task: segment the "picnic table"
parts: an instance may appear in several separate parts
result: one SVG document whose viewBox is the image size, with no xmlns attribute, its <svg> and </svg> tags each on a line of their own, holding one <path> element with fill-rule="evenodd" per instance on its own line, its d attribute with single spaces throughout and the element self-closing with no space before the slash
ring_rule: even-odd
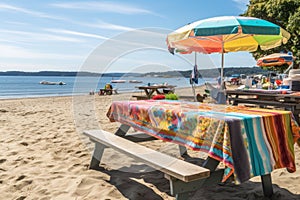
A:
<svg viewBox="0 0 300 200">
<path fill-rule="evenodd" d="M 118 94 L 117 89 L 113 88 L 115 89 L 100 89 L 98 93 L 98 95 L 112 95 L 113 93 Z"/>
<path fill-rule="evenodd" d="M 195 190 L 205 184 L 215 184 L 219 181 L 225 182 L 230 176 L 234 177 L 235 181 L 241 183 L 246 181 L 255 176 L 261 176 L 264 195 L 270 197 L 273 193 L 271 177 L 270 173 L 275 169 L 286 168 L 290 172 L 296 171 L 294 151 L 294 143 L 297 142 L 300 146 L 300 141 L 299 128 L 293 119 L 290 111 L 264 109 L 241 106 L 219 105 L 194 102 L 186 102 L 162 100 L 158 101 L 152 100 L 144 100 L 142 101 L 116 101 L 112 103 L 107 115 L 112 122 L 118 121 L 122 124 L 115 137 L 124 136 L 130 127 L 150 135 L 155 138 L 165 141 L 172 142 L 178 144 L 180 148 L 181 154 L 186 153 L 186 148 L 207 153 L 208 157 L 206 161 L 202 167 L 209 169 L 210 174 L 202 168 L 196 169 L 198 174 L 182 175 L 186 173 L 183 168 L 190 173 L 194 172 L 188 167 L 182 167 L 179 174 L 179 172 L 174 173 L 173 168 L 166 170 L 165 163 L 161 169 L 163 172 L 170 175 L 169 179 L 172 193 L 176 194 L 176 199 L 185 199 L 188 191 Z M 98 136 L 97 134 L 85 132 L 96 144 L 103 143 L 114 148 L 138 158 L 141 158 L 136 155 L 140 151 L 139 146 L 133 147 L 133 144 L 128 144 L 128 151 L 123 141 L 116 145 L 109 137 L 114 134 L 106 134 L 104 142 L 100 132 Z M 152 159 L 159 156 L 152 153 L 148 159 L 142 156 L 144 161 L 157 167 L 162 161 Z M 224 177 L 220 179 L 216 178 L 210 179 L 217 170 L 218 163 L 223 161 L 225 168 L 219 176 Z M 99 146 L 98 150 L 95 149 L 91 165 L 99 165 L 101 155 L 99 158 L 99 149 L 103 152 Z M 138 149 L 137 153 L 131 148 Z M 196 182 L 199 178 L 203 182 Z M 180 182 L 178 179 L 185 180 Z M 143 153 L 146 155 L 147 151 Z"/>
<path fill-rule="evenodd" d="M 137 100 L 146 99 L 151 99 L 154 94 L 164 94 L 164 90 L 167 91 L 173 91 L 176 86 L 174 85 L 167 85 L 159 84 L 159 85 L 141 86 L 137 86 L 136 88 L 142 91 L 144 91 L 144 95 L 135 95 L 131 96 L 137 98 Z"/>
<path fill-rule="evenodd" d="M 261 107 L 266 107 L 268 106 L 284 108 L 284 109 L 292 111 L 293 114 L 295 118 L 299 125 L 300 121 L 299 115 L 300 113 L 300 95 L 295 95 L 299 93 L 296 93 L 291 91 L 281 90 L 269 90 L 257 89 L 253 89 L 245 90 L 237 89 L 235 90 L 226 90 L 226 96 L 227 94 L 229 100 L 233 105 L 237 105 L 241 103 L 248 104 L 252 104 L 257 105 Z"/>
</svg>

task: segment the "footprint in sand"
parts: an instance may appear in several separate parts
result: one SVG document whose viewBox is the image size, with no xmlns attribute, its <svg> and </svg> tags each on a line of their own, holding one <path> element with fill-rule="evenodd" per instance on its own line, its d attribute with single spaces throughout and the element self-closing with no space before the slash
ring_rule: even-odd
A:
<svg viewBox="0 0 300 200">
<path fill-rule="evenodd" d="M 27 177 L 24 175 L 22 175 L 20 176 L 15 180 L 18 181 L 22 180 Z"/>
<path fill-rule="evenodd" d="M 21 196 L 16 199 L 17 200 L 23 200 L 27 198 L 27 196 Z"/>
<path fill-rule="evenodd" d="M 28 146 L 28 143 L 24 142 L 19 143 L 24 146 Z"/>
<path fill-rule="evenodd" d="M 25 187 L 31 184 L 32 184 L 33 181 L 31 180 L 24 180 L 19 183 L 20 184 L 15 184 L 14 187 L 18 190 L 20 190 Z"/>
</svg>

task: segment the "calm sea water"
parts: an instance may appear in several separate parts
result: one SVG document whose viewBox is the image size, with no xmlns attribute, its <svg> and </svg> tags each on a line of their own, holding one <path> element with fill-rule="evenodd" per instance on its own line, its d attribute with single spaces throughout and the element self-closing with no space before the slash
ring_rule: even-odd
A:
<svg viewBox="0 0 300 200">
<path fill-rule="evenodd" d="M 95 91 L 99 91 L 99 89 L 104 87 L 104 85 L 113 79 L 110 77 L 83 77 L 41 76 L 0 76 L 0 99 L 17 98 L 35 97 L 52 96 L 63 96 L 83 94 L 88 94 L 91 90 Z M 148 83 L 155 84 L 160 84 L 166 82 L 171 85 L 175 85 L 178 87 L 190 87 L 189 79 L 185 78 L 169 78 L 147 77 L 134 77 L 130 78 L 128 77 L 122 78 L 122 80 L 126 80 L 126 83 L 114 83 L 112 84 L 114 88 L 118 88 L 118 92 L 132 92 L 137 90 L 135 86 L 143 85 L 147 85 Z M 66 85 L 43 85 L 39 83 L 43 80 L 57 82 L 61 81 L 66 83 Z M 215 82 L 215 79 L 199 79 L 199 85 L 203 85 L 205 81 L 211 82 Z M 144 81 L 141 83 L 129 83 L 128 80 L 137 80 Z"/>
</svg>

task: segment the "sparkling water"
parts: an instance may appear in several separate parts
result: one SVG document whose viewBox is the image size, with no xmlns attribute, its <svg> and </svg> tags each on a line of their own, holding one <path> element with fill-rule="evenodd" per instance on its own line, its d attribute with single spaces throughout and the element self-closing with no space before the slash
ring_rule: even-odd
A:
<svg viewBox="0 0 300 200">
<path fill-rule="evenodd" d="M 63 96 L 83 94 L 87 94 L 91 91 L 98 92 L 100 88 L 104 88 L 105 84 L 110 82 L 113 79 L 117 80 L 119 78 L 105 77 L 84 77 L 86 76 L 78 77 L 54 76 L 0 76 L 0 99 L 17 98 L 35 97 L 52 96 Z M 136 87 L 141 85 L 156 84 L 160 84 L 167 83 L 170 85 L 175 85 L 179 88 L 186 87 L 190 87 L 189 78 L 180 77 L 182 78 L 175 77 L 171 78 L 153 77 L 121 77 L 121 79 L 127 81 L 124 83 L 112 83 L 113 88 L 117 88 L 119 93 L 126 92 L 132 92 L 137 91 Z M 39 83 L 43 80 L 53 82 L 63 82 L 67 85 L 44 85 Z M 211 82 L 215 82 L 215 79 L 199 79 L 199 85 L 203 85 L 205 81 Z M 133 80 L 142 81 L 142 83 L 129 83 L 129 80 Z"/>
</svg>

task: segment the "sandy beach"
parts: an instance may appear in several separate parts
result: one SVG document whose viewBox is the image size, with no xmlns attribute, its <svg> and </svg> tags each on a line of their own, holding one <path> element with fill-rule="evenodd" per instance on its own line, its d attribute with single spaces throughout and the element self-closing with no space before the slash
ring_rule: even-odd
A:
<svg viewBox="0 0 300 200">
<path fill-rule="evenodd" d="M 90 95 L 71 97 L 55 97 L 0 100 L 0 199 L 87 199 L 144 199 L 167 199 L 174 199 L 169 192 L 169 183 L 159 171 L 155 171 L 141 163 L 137 163 L 121 154 L 109 149 L 105 153 L 101 171 L 89 170 L 88 168 L 93 147 L 87 138 L 81 134 L 83 130 L 100 128 L 113 133 L 120 124 L 109 122 L 106 113 L 112 101 L 117 100 L 129 100 L 132 93 L 107 96 Z M 207 186 L 191 194 L 190 199 L 230 199 L 234 200 L 251 199 L 264 199 L 261 185 L 260 177 L 255 177 L 239 186 L 230 183 L 223 186 L 217 185 Z M 295 173 L 290 173 L 285 169 L 275 170 L 272 174 L 274 193 L 273 199 L 300 199 L 299 185 L 300 181 L 300 148 L 295 145 L 296 165 L 298 169 Z M 148 147 L 178 157 L 179 153 L 176 145 L 159 141 L 143 143 Z M 177 94 L 192 95 L 192 89 L 176 89 Z M 201 153 L 188 151 L 195 157 L 202 157 Z M 197 88 L 197 92 L 203 93 L 203 88 Z M 146 172 L 137 173 L 141 169 Z"/>
</svg>

